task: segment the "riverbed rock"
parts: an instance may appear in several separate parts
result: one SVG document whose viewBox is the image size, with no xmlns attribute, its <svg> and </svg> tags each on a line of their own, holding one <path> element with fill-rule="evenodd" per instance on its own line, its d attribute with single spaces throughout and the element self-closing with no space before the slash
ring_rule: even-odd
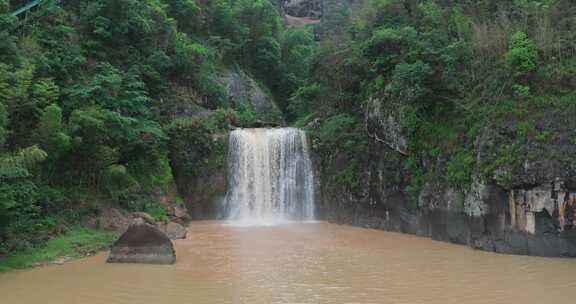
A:
<svg viewBox="0 0 576 304">
<path fill-rule="evenodd" d="M 167 224 L 163 224 L 161 227 L 162 232 L 163 232 L 172 240 L 181 239 L 185 239 L 187 235 L 187 231 L 185 227 L 177 223 L 173 222 L 168 222 Z"/>
<path fill-rule="evenodd" d="M 143 212 L 133 212 L 132 214 L 132 218 L 135 219 L 140 218 L 145 222 L 150 225 L 155 226 L 157 225 L 156 221 L 152 216 L 147 213 Z"/>
<path fill-rule="evenodd" d="M 150 264 L 172 264 L 176 262 L 176 257 L 172 242 L 165 234 L 153 226 L 147 223 L 141 218 L 136 218 L 128 229 L 113 245 L 107 263 L 127 263 Z"/>
<path fill-rule="evenodd" d="M 182 225 L 186 225 L 191 220 L 190 216 L 188 212 L 184 206 L 174 205 L 169 205 L 167 208 L 167 214 L 170 218 L 171 221 Z"/>
</svg>

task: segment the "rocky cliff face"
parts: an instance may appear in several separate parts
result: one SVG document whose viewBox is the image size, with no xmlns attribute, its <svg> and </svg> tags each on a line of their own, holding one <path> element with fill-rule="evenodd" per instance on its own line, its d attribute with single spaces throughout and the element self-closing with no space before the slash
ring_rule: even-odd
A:
<svg viewBox="0 0 576 304">
<path fill-rule="evenodd" d="M 179 193 L 184 200 L 186 207 L 193 219 L 213 219 L 219 217 L 219 207 L 226 191 L 226 149 L 228 138 L 228 128 L 237 123 L 234 118 L 228 117 L 226 112 L 205 110 L 184 115 L 169 130 L 169 154 L 172 171 Z M 256 123 L 263 126 L 283 124 L 283 117 L 270 94 L 256 81 L 245 72 L 237 67 L 229 67 L 220 76 L 219 83 L 228 96 L 229 102 L 235 108 L 240 110 L 243 106 L 252 109 L 256 117 Z"/>
<path fill-rule="evenodd" d="M 251 77 L 239 68 L 231 67 L 225 71 L 221 78 L 221 82 L 228 96 L 228 98 L 231 104 L 237 107 L 241 105 L 248 105 L 255 111 L 257 118 L 265 122 L 282 123 L 283 120 L 281 111 L 279 110 L 270 94 L 267 93 L 264 88 Z"/>
<path fill-rule="evenodd" d="M 475 177 L 467 191 L 451 188 L 442 171 L 426 182 L 415 199 L 407 194 L 409 172 L 404 168 L 405 159 L 409 153 L 400 126 L 401 116 L 382 107 L 378 100 L 371 100 L 368 104 L 366 118 L 369 140 L 368 151 L 358 167 L 359 188 L 352 190 L 341 186 L 334 176 L 345 167 L 351 157 L 342 153 L 315 156 L 317 175 L 321 177 L 319 188 L 318 211 L 323 219 L 335 222 L 413 234 L 438 240 L 467 245 L 479 249 L 503 253 L 543 256 L 576 256 L 576 172 L 574 131 L 576 122 L 572 119 L 574 113 L 547 113 L 534 120 L 535 128 L 555 134 L 544 146 L 531 139 L 522 144 L 526 151 L 516 150 L 516 162 L 499 165 L 492 176 L 482 177 L 480 172 L 473 173 Z M 518 141 L 519 134 L 512 128 L 513 120 L 486 127 L 478 137 L 475 147 L 475 155 L 479 164 L 494 162 L 503 156 L 498 148 Z"/>
<path fill-rule="evenodd" d="M 185 205 L 192 219 L 197 220 L 218 218 L 219 205 L 225 194 L 226 188 L 226 175 L 225 160 L 228 134 L 198 134 L 194 126 L 180 128 L 172 134 L 170 145 L 170 156 L 173 175 L 178 188 L 179 194 L 183 197 Z"/>
</svg>

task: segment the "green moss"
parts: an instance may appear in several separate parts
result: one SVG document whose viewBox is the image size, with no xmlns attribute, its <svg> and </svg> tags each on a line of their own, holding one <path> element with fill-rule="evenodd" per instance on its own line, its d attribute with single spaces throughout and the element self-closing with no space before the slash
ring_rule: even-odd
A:
<svg viewBox="0 0 576 304">
<path fill-rule="evenodd" d="M 105 232 L 85 229 L 76 229 L 65 234 L 54 238 L 47 242 L 46 246 L 17 253 L 8 256 L 0 259 L 0 272 L 4 272 L 12 270 L 32 267 L 39 264 L 47 263 L 61 257 L 66 257 L 75 258 L 84 256 L 101 250 L 110 246 L 116 238 L 114 234 Z"/>
</svg>

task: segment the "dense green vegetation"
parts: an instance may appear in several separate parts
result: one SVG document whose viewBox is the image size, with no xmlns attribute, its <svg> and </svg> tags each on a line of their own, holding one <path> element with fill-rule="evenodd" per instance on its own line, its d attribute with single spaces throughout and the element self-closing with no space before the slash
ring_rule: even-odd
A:
<svg viewBox="0 0 576 304">
<path fill-rule="evenodd" d="M 53 235 L 65 232 L 106 206 L 136 210 L 152 210 L 156 217 L 162 218 L 162 208 L 158 208 L 159 194 L 173 183 L 168 150 L 169 141 L 180 145 L 179 137 L 189 140 L 184 148 L 212 151 L 209 134 L 237 125 L 249 126 L 255 119 L 252 110 L 247 106 L 232 107 L 219 76 L 228 66 L 237 65 L 266 85 L 282 109 L 288 108 L 289 97 L 309 78 L 309 60 L 314 52 L 313 34 L 309 29 L 285 29 L 276 2 L 267 0 L 151 0 L 45 1 L 26 19 L 18 20 L 8 14 L 28 1 L 0 1 L 0 255 L 44 244 Z M 193 172 L 201 160 L 193 159 L 191 163 L 181 164 Z M 228 117 L 229 124 L 220 124 L 221 117 Z"/>
<path fill-rule="evenodd" d="M 366 111 L 372 110 L 376 102 L 383 115 L 396 117 L 408 142 L 408 152 L 404 166 L 410 174 L 407 190 L 415 199 L 421 187 L 428 180 L 444 180 L 453 187 L 464 190 L 470 186 L 473 177 L 495 177 L 505 185 L 507 176 L 501 176 L 501 169 L 520 165 L 524 159 L 543 157 L 537 153 L 554 139 L 553 131 L 535 123 L 546 113 L 553 115 L 576 115 L 576 6 L 573 1 L 559 0 L 542 1 L 528 0 L 501 1 L 491 0 L 474 1 L 408 0 L 370 0 L 360 11 L 349 8 L 346 14 L 334 13 L 337 20 L 343 15 L 351 16 L 342 28 L 334 29 L 335 38 L 323 41 L 319 54 L 315 80 L 293 97 L 300 103 L 308 102 L 307 106 L 297 105 L 301 114 L 315 113 L 304 118 L 309 122 L 318 116 L 320 123 L 310 125 L 321 143 L 320 150 L 327 154 L 342 152 L 349 155 L 349 168 L 338 179 L 353 189 L 360 181 L 360 172 L 354 169 L 357 163 L 366 161 L 366 154 L 357 153 L 366 143 L 366 138 L 372 135 L 366 125 Z M 488 126 L 515 125 L 514 142 L 504 142 L 494 148 L 490 157 L 479 161 L 474 153 L 476 139 Z M 310 93 L 320 97 L 317 102 L 300 97 Z"/>
</svg>

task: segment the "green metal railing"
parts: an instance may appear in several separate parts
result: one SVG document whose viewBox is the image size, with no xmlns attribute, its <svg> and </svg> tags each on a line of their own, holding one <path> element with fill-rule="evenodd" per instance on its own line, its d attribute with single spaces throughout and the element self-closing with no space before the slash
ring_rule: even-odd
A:
<svg viewBox="0 0 576 304">
<path fill-rule="evenodd" d="M 39 5 L 43 0 L 36 0 L 29 2 L 29 3 L 17 10 L 11 13 L 11 14 L 13 17 L 17 17 L 35 7 Z"/>
<path fill-rule="evenodd" d="M 39 18 L 50 12 L 50 10 L 46 11 L 42 9 L 37 8 L 38 7 L 43 4 L 47 4 L 52 3 L 57 4 L 61 2 L 61 0 L 32 0 L 22 7 L 9 14 L 18 19 L 8 31 L 13 31 L 24 27 L 32 20 Z M 33 10 L 35 7 L 38 10 Z"/>
</svg>

